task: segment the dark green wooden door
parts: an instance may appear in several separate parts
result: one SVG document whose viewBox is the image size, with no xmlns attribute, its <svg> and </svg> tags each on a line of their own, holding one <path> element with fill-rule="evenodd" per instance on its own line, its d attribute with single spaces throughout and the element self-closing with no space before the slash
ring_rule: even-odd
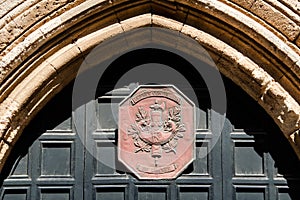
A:
<svg viewBox="0 0 300 200">
<path fill-rule="evenodd" d="M 207 199 L 222 200 L 234 199 L 241 200 L 278 200 L 299 199 L 298 191 L 300 187 L 299 174 L 299 162 L 287 143 L 273 123 L 264 113 L 259 106 L 229 81 L 226 81 L 226 88 L 230 88 L 228 92 L 228 110 L 224 128 L 221 137 L 215 137 L 211 132 L 212 117 L 207 97 L 199 95 L 199 102 L 203 102 L 197 114 L 196 149 L 196 160 L 176 180 L 140 181 L 133 175 L 124 171 L 124 167 L 117 161 L 116 144 L 117 124 L 115 120 L 118 103 L 130 92 L 128 88 L 121 89 L 116 92 L 103 95 L 96 99 L 85 103 L 78 107 L 76 114 L 81 120 L 75 127 L 71 107 L 71 98 L 72 86 L 68 87 L 45 107 L 26 130 L 16 147 L 2 174 L 1 199 L 7 200 L 44 199 L 63 200 L 67 199 L 142 200 L 172 200 L 176 199 L 189 200 L 203 200 Z M 79 137 L 78 132 L 85 133 Z M 213 143 L 214 147 L 210 150 Z"/>
</svg>

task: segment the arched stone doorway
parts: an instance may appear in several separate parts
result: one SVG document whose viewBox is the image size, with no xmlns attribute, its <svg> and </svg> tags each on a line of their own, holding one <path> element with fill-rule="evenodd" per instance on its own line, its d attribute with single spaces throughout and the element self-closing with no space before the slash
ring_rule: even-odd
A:
<svg viewBox="0 0 300 200">
<path fill-rule="evenodd" d="M 93 47 L 115 35 L 145 26 L 156 26 L 182 33 L 194 39 L 204 46 L 211 55 L 222 73 L 233 81 L 265 109 L 276 123 L 299 157 L 299 118 L 300 114 L 299 97 L 299 18 L 298 3 L 282 0 L 277 2 L 267 1 L 251 1 L 247 2 L 231 0 L 217 1 L 194 0 L 162 1 L 148 1 L 130 2 L 126 0 L 110 1 L 92 1 L 84 2 L 80 1 L 63 1 L 51 3 L 44 1 L 40 2 L 28 1 L 1 1 L 1 19 L 0 68 L 0 169 L 6 165 L 6 161 L 19 139 L 23 135 L 23 130 L 34 117 L 44 106 L 48 102 L 75 77 L 78 67 L 82 60 Z M 37 14 L 33 18 L 32 13 Z"/>
<path fill-rule="evenodd" d="M 113 36 L 139 27 L 150 26 L 157 26 L 180 32 L 193 38 L 208 50 L 222 73 L 231 79 L 242 88 L 266 110 L 283 132 L 297 153 L 299 152 L 297 147 L 300 109 L 299 104 L 299 53 L 298 24 L 299 19 L 296 2 L 281 1 L 277 3 L 266 1 L 250 1 L 249 3 L 232 0 L 220 1 L 149 1 L 129 2 L 125 0 L 115 1 L 94 1 L 84 2 L 78 1 L 68 1 L 49 3 L 45 1 L 38 3 L 27 1 L 9 3 L 5 1 L 1 2 L 3 20 L 1 22 L 3 41 L 1 47 L 1 109 L 1 159 L 0 166 L 4 165 L 11 149 L 21 134 L 23 129 L 43 105 L 48 101 L 70 81 L 74 78 L 77 71 L 76 64 L 95 46 Z M 36 18 L 29 13 L 36 13 Z"/>
</svg>

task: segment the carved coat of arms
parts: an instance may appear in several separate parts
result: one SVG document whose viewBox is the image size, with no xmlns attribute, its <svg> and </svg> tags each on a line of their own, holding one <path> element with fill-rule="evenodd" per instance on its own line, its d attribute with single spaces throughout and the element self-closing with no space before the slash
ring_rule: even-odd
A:
<svg viewBox="0 0 300 200">
<path fill-rule="evenodd" d="M 118 158 L 128 169 L 142 179 L 168 179 L 175 178 L 194 160 L 194 140 L 195 136 L 194 119 L 194 104 L 173 86 L 141 86 L 122 102 L 120 103 L 119 112 Z"/>
</svg>

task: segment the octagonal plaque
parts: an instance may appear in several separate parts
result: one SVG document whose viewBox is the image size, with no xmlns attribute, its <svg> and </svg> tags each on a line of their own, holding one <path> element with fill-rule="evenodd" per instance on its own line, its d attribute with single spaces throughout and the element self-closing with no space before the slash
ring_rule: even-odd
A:
<svg viewBox="0 0 300 200">
<path fill-rule="evenodd" d="M 175 178 L 194 160 L 195 138 L 195 117 L 194 104 L 183 94 L 175 87 L 171 85 L 145 85 L 139 87 L 120 103 L 119 108 L 118 157 L 119 161 L 123 163 L 126 167 L 140 179 L 171 179 Z"/>
</svg>

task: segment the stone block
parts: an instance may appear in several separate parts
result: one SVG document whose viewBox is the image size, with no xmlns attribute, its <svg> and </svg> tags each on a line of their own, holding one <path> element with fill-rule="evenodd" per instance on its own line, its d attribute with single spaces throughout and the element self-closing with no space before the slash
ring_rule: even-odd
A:
<svg viewBox="0 0 300 200">
<path fill-rule="evenodd" d="M 287 75 L 283 75 L 279 81 L 280 84 L 284 86 L 284 87 L 297 102 L 300 102 L 300 82 L 296 82 L 291 80 L 287 77 L 285 76 Z"/>
<path fill-rule="evenodd" d="M 184 24 L 174 20 L 164 17 L 157 15 L 152 15 L 152 22 L 154 26 L 164 27 L 165 28 L 172 30 L 179 31 L 181 30 Z"/>
<path fill-rule="evenodd" d="M 111 25 L 87 35 L 86 36 L 81 38 L 76 41 L 76 45 L 79 47 L 82 52 L 85 52 L 90 50 L 99 44 L 107 39 L 112 38 L 112 37 L 124 32 L 120 23 L 116 23 Z"/>
<path fill-rule="evenodd" d="M 297 38 L 295 44 L 296 42 L 296 44 L 300 49 L 300 36 L 297 37 L 299 38 Z"/>
<path fill-rule="evenodd" d="M 20 21 L 20 28 L 24 30 L 31 26 L 38 21 L 56 10 L 58 8 L 68 3 L 68 0 L 61 0 L 63 1 L 57 0 L 49 1 L 47 0 L 43 0 L 45 1 L 41 1 L 22 13 L 22 14 L 15 19 L 16 21 Z"/>
<path fill-rule="evenodd" d="M 150 26 L 151 24 L 151 14 L 149 13 L 147 14 L 145 14 L 134 17 L 131 18 L 120 22 L 120 23 L 122 27 L 125 32 L 135 28 L 147 26 Z"/>
<path fill-rule="evenodd" d="M 299 15 L 300 15 L 300 4 L 299 0 L 281 0 L 281 2 L 282 2 L 290 8 L 296 13 Z"/>
<path fill-rule="evenodd" d="M 249 10 L 255 1 L 256 0 L 231 0 L 231 2 L 232 2 L 248 10 Z"/>
<path fill-rule="evenodd" d="M 300 27 L 294 22 L 282 13 L 264 1 L 262 0 L 256 0 L 250 10 L 252 12 L 258 16 L 259 17 L 266 21 L 273 26 L 283 34 L 290 40 L 292 41 L 296 39 L 300 32 Z"/>
<path fill-rule="evenodd" d="M 266 111 L 270 114 L 281 129 L 282 130 L 284 134 L 288 135 L 290 134 L 299 128 L 300 118 L 300 107 L 298 103 L 285 91 L 279 83 L 275 82 L 273 82 L 273 83 L 269 85 L 265 92 L 262 96 L 258 102 L 263 107 L 264 107 Z"/>
<path fill-rule="evenodd" d="M 245 91 L 254 99 L 257 100 L 261 94 L 261 90 L 262 90 L 260 85 L 256 83 L 255 79 L 254 79 L 241 70 L 241 66 L 239 66 L 232 61 L 233 60 L 227 60 L 226 58 L 222 58 L 220 59 L 219 59 L 217 63 L 216 63 L 221 73 L 223 74 L 234 82 L 238 85 Z"/>
<path fill-rule="evenodd" d="M 0 172 L 6 160 L 11 147 L 6 143 L 2 140 L 0 140 Z"/>
<path fill-rule="evenodd" d="M 136 1 L 136 3 L 133 3 L 127 4 L 123 7 L 121 7 L 116 10 L 115 11 L 116 14 L 118 19 L 121 21 L 128 19 L 132 17 L 134 17 L 148 13 L 152 12 L 151 11 L 151 7 L 149 3 L 144 3 L 147 1 L 143 0 L 140 0 L 142 1 Z"/>
</svg>

